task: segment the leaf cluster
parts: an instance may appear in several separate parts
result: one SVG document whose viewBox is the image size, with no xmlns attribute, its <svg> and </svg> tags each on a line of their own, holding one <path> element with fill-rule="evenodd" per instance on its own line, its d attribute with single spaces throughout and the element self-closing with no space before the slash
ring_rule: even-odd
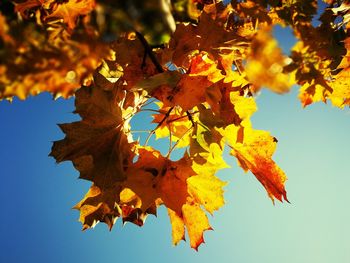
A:
<svg viewBox="0 0 350 263">
<path fill-rule="evenodd" d="M 0 97 L 5 100 L 16 96 L 22 99 L 46 91 L 58 96 L 75 96 L 75 113 L 80 115 L 81 121 L 59 125 L 66 137 L 54 143 L 51 154 L 57 162 L 72 161 L 81 178 L 93 182 L 90 190 L 76 206 L 84 229 L 92 227 L 103 221 L 111 229 L 118 218 L 142 226 L 150 213 L 154 215 L 161 204 L 167 208 L 172 227 L 173 244 L 177 244 L 184 238 L 187 231 L 191 247 L 195 249 L 204 242 L 203 232 L 212 229 L 207 216 L 224 205 L 223 188 L 226 183 L 216 176 L 218 170 L 229 167 L 223 157 L 225 150 L 229 152 L 243 170 L 251 172 L 263 186 L 272 200 L 288 201 L 285 188 L 286 175 L 273 160 L 277 139 L 268 132 L 254 129 L 249 118 L 257 110 L 255 99 L 263 87 L 282 94 L 289 91 L 294 84 L 300 85 L 300 99 L 303 106 L 319 101 L 328 101 L 341 108 L 350 105 L 350 90 L 348 85 L 350 41 L 348 29 L 350 4 L 345 1 L 324 1 L 325 9 L 320 16 L 318 26 L 313 21 L 318 9 L 318 1 L 279 0 L 239 1 L 142 1 L 48 0 L 19 0 L 1 2 L 0 25 Z M 275 25 L 292 28 L 297 40 L 289 55 L 284 54 L 272 34 Z M 152 112 L 153 128 L 145 129 L 147 136 L 142 140 L 137 139 L 130 121 L 141 112 Z M 151 142 L 154 135 L 157 139 L 168 138 L 168 153 L 162 154 Z M 172 159 L 171 155 L 182 150 L 179 160 Z"/>
</svg>

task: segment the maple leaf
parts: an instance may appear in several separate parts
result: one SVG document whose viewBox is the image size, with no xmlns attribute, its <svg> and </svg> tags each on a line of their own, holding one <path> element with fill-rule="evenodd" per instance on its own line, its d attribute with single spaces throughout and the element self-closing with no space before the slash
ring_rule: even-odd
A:
<svg viewBox="0 0 350 263">
<path fill-rule="evenodd" d="M 182 24 L 178 25 L 169 44 L 169 50 L 164 51 L 169 54 L 170 52 L 171 62 L 178 66 L 186 65 L 188 56 L 197 51 L 205 51 L 214 56 L 217 60 L 222 50 L 231 50 L 238 49 L 248 41 L 246 39 L 232 32 L 225 30 L 220 23 L 212 19 L 210 15 L 204 12 L 203 12 L 199 18 L 199 22 L 197 26 L 190 24 Z"/>
<path fill-rule="evenodd" d="M 138 108 L 138 103 L 143 103 L 143 99 L 130 101 L 125 96 L 142 91 L 126 91 L 118 85 L 109 85 L 105 78 L 101 74 L 106 72 L 100 71 L 102 73 L 95 74 L 95 81 L 93 86 L 81 88 L 76 94 L 76 112 L 82 117 L 81 121 L 69 124 L 59 125 L 66 134 L 66 139 L 54 143 L 51 155 L 59 162 L 70 159 L 80 174 L 80 178 L 91 180 L 94 184 L 83 200 L 76 207 L 80 212 L 80 220 L 85 228 L 93 227 L 98 221 L 105 222 L 111 229 L 117 217 L 122 217 L 124 221 L 130 221 L 141 226 L 147 214 L 155 212 L 155 204 L 163 204 L 170 209 L 176 212 L 189 233 L 191 246 L 196 249 L 203 241 L 203 232 L 210 228 L 205 212 L 198 206 L 202 205 L 211 213 L 223 205 L 223 183 L 214 176 L 216 169 L 209 169 L 210 173 L 199 175 L 192 168 L 192 161 L 188 155 L 175 162 L 169 160 L 158 152 L 150 148 L 137 147 L 128 134 L 129 128 L 127 118 L 128 114 L 135 114 Z M 196 226 L 192 220 L 197 217 L 206 219 L 201 227 Z M 132 162 L 135 154 L 139 155 L 136 163 Z M 209 181 L 213 182 L 212 187 L 204 184 Z M 125 189 L 130 189 L 132 194 L 125 194 Z M 192 180 L 187 183 L 187 178 L 196 177 Z M 118 59 L 121 64 L 122 59 Z M 119 82 L 119 78 L 115 83 Z"/>
<path fill-rule="evenodd" d="M 187 227 L 191 247 L 197 250 L 200 244 L 204 242 L 203 232 L 207 230 L 213 230 L 209 224 L 207 216 L 199 206 L 195 204 L 184 204 L 182 212 L 183 212 L 181 217 L 176 213 L 172 212 L 169 208 L 168 211 L 171 222 L 173 228 L 172 232 L 173 238 L 173 243 L 177 245 L 179 241 L 184 239 L 184 228 Z"/>
<path fill-rule="evenodd" d="M 350 38 L 346 38 L 344 42 L 345 47 L 347 50 L 347 52 L 338 66 L 339 73 L 332 77 L 332 78 L 329 82 L 330 87 L 332 88 L 332 92 L 328 96 L 333 105 L 338 106 L 336 107 L 342 108 L 346 105 L 350 105 L 350 88 L 349 84 L 350 76 Z"/>
<path fill-rule="evenodd" d="M 180 214 L 183 204 L 185 204 L 188 195 L 187 190 L 187 185 L 186 181 L 188 177 L 195 175 L 194 171 L 192 170 L 191 166 L 185 164 L 191 161 L 186 157 L 176 162 L 173 162 L 164 157 L 157 151 L 150 149 L 152 148 L 141 149 L 138 150 L 139 154 L 138 160 L 133 167 L 128 170 L 129 174 L 127 179 L 126 186 L 134 191 L 141 199 L 143 208 L 147 208 L 152 203 L 154 203 L 157 198 L 161 198 L 165 205 Z M 176 191 L 176 195 L 171 194 Z"/>
<path fill-rule="evenodd" d="M 249 81 L 247 79 L 246 72 L 242 70 L 243 66 L 240 62 L 243 56 L 238 52 L 232 52 L 228 54 L 223 54 L 219 55 L 221 56 L 220 62 L 226 74 L 225 73 L 224 82 L 226 83 L 230 83 L 234 87 L 244 87 L 249 85 Z M 237 68 L 237 70 L 232 70 L 233 66 Z"/>
<path fill-rule="evenodd" d="M 123 105 L 116 102 L 126 95 L 120 90 L 115 90 L 107 91 L 97 85 L 92 87 L 82 87 L 76 94 L 76 112 L 83 118 L 82 121 L 69 124 L 60 125 L 61 129 L 66 133 L 67 137 L 63 140 L 54 143 L 53 149 L 51 155 L 59 162 L 67 160 L 71 160 L 77 169 L 81 172 L 80 177 L 92 181 L 98 186 L 103 188 L 114 183 L 125 179 L 125 167 L 132 162 L 134 155 L 130 149 L 128 135 L 126 134 L 128 127 L 123 116 Z"/>
<path fill-rule="evenodd" d="M 144 211 L 141 210 L 141 201 L 137 195 L 128 188 L 123 188 L 121 183 L 116 183 L 113 187 L 109 187 L 102 190 L 95 185 L 92 185 L 85 197 L 73 208 L 80 211 L 79 221 L 83 224 L 83 230 L 94 227 L 99 222 L 103 222 L 107 224 L 110 230 L 111 230 L 119 217 L 122 217 L 123 223 L 127 222 L 131 222 L 139 226 L 143 225 L 149 213 L 150 214 L 156 215 L 155 204 Z"/>
<path fill-rule="evenodd" d="M 30 14 L 33 10 L 37 10 L 39 8 L 49 9 L 51 4 L 55 2 L 55 0 L 26 0 L 21 2 L 15 3 L 15 12 L 18 12 L 21 16 L 25 18 L 29 18 Z"/>
<path fill-rule="evenodd" d="M 176 71 L 164 71 L 166 72 L 159 73 L 152 76 L 146 79 L 144 79 L 138 82 L 134 87 L 134 89 L 141 89 L 146 91 L 150 94 L 151 94 L 158 88 L 162 86 L 166 86 L 170 88 L 170 89 L 174 89 L 176 87 L 180 80 L 182 75 L 180 72 Z"/>
<path fill-rule="evenodd" d="M 80 211 L 80 215 L 79 220 L 83 225 L 84 230 L 88 228 L 94 227 L 98 222 L 104 222 L 109 226 L 110 230 L 120 215 L 120 213 L 114 204 L 119 201 L 119 194 L 121 191 L 121 186 L 111 187 L 105 190 L 102 190 L 93 184 L 85 196 L 74 208 Z"/>
<path fill-rule="evenodd" d="M 184 238 L 184 228 L 186 228 L 189 234 L 191 247 L 197 249 L 200 244 L 204 242 L 203 235 L 203 231 L 211 229 L 206 214 L 200 207 L 202 204 L 207 211 L 212 212 L 223 205 L 223 193 L 222 188 L 225 184 L 211 174 L 203 175 L 197 174 L 193 169 L 191 159 L 186 154 L 178 161 L 171 161 L 164 157 L 159 152 L 148 148 L 139 148 L 139 158 L 135 165 L 128 170 L 129 174 L 125 185 L 137 194 L 140 198 L 142 202 L 141 208 L 145 209 L 159 198 L 164 205 L 168 208 L 170 218 L 173 228 L 173 243 L 177 244 L 180 240 Z M 212 185 L 205 185 L 209 180 Z"/>
<path fill-rule="evenodd" d="M 190 58 L 189 67 L 187 74 L 182 74 L 175 86 L 163 85 L 153 91 L 152 95 L 163 103 L 166 107 L 180 106 L 184 111 L 188 111 L 201 103 L 205 102 L 208 90 L 211 85 L 224 77 L 222 75 L 211 58 L 209 58 L 207 52 L 203 52 L 194 55 Z M 183 97 L 190 98 L 183 101 Z"/>
<path fill-rule="evenodd" d="M 282 53 L 278 46 L 277 42 L 271 37 L 270 29 L 266 28 L 259 31 L 253 41 L 251 45 L 250 53 L 247 58 L 246 74 L 249 80 L 255 87 L 255 91 L 259 90 L 261 86 L 265 86 L 275 92 L 279 93 L 283 93 L 289 91 L 291 85 L 290 84 L 289 79 L 287 75 L 283 73 L 283 68 L 286 64 L 286 57 L 282 55 Z"/>
<path fill-rule="evenodd" d="M 324 86 L 314 82 L 313 80 L 311 83 L 306 83 L 300 88 L 299 97 L 303 107 L 305 107 L 313 103 L 322 101 L 322 102 L 326 103 L 326 102 L 331 90 L 329 89 L 324 88 Z"/>
<path fill-rule="evenodd" d="M 69 0 L 68 2 L 58 3 L 53 7 L 53 12 L 46 16 L 45 19 L 46 20 L 54 18 L 62 19 L 64 23 L 66 23 L 69 29 L 72 30 L 74 29 L 76 25 L 76 21 L 79 16 L 86 15 L 88 14 L 94 9 L 95 5 L 95 0 Z"/>
<path fill-rule="evenodd" d="M 9 27 L 7 23 L 6 19 L 0 11 L 0 39 L 1 39 L 5 42 L 3 43 L 13 44 L 13 40 L 11 36 L 9 34 Z"/>
<path fill-rule="evenodd" d="M 260 21 L 258 22 L 263 22 L 268 24 L 272 24 L 271 13 L 274 11 L 272 10 L 267 11 L 266 6 L 264 3 L 248 0 L 247 1 L 236 3 L 234 3 L 234 12 L 236 12 L 240 18 L 252 17 L 255 21 L 252 22 Z"/>
<path fill-rule="evenodd" d="M 170 111 L 171 107 L 166 107 L 160 102 L 158 104 L 160 113 L 152 115 L 154 119 L 152 122 L 159 125 L 155 131 L 156 138 L 161 138 L 170 137 L 171 140 L 177 143 L 177 147 L 179 148 L 188 146 L 190 142 L 190 134 L 188 133 L 192 127 L 193 123 L 189 119 L 187 114 L 180 108 L 176 107 Z M 170 112 L 169 116 L 165 119 L 167 112 Z"/>
<path fill-rule="evenodd" d="M 274 201 L 274 197 L 280 201 L 284 200 L 288 201 L 284 184 L 286 180 L 286 177 L 284 173 L 276 164 L 272 159 L 272 156 L 276 147 L 277 140 L 265 131 L 251 129 L 250 122 L 246 121 L 243 124 L 243 140 L 238 140 L 238 136 L 241 128 L 233 125 L 228 126 L 225 130 L 225 133 L 232 150 L 230 153 L 237 158 L 239 164 L 245 171 L 250 170 L 265 188 L 270 198 Z"/>
<path fill-rule="evenodd" d="M 340 108 L 342 108 L 347 105 L 349 106 L 350 104 L 350 89 L 349 85 L 350 75 L 350 68 L 346 69 L 345 69 L 339 73 L 338 74 L 335 80 L 330 83 L 330 85 L 332 88 L 333 92 L 328 97 L 334 106 L 336 106 Z"/>
<path fill-rule="evenodd" d="M 330 71 L 331 62 L 329 59 L 321 60 L 315 52 L 310 52 L 310 57 L 304 57 L 304 63 L 303 67 L 298 69 L 296 74 L 299 80 L 298 80 L 302 85 L 300 89 L 299 97 L 304 107 L 313 103 L 320 101 L 326 103 L 329 99 L 333 105 L 342 108 L 346 105 L 349 105 L 349 100 L 350 96 L 348 82 L 350 76 L 349 73 L 349 50 L 350 44 L 349 38 L 344 40 L 344 45 L 347 51 L 347 52 L 334 71 Z M 309 51 L 309 47 L 304 47 L 304 43 L 299 42 L 294 48 L 295 52 L 299 51 L 299 57 L 301 52 Z M 294 57 L 298 56 L 294 52 Z"/>
<path fill-rule="evenodd" d="M 188 232 L 191 248 L 197 249 L 204 242 L 203 233 L 211 228 L 207 216 L 224 205 L 223 190 L 225 183 L 216 176 L 217 171 L 229 167 L 223 157 L 227 143 L 242 169 L 252 172 L 264 187 L 272 200 L 288 201 L 284 185 L 286 180 L 285 174 L 272 159 L 277 140 L 267 132 L 253 129 L 249 120 L 256 109 L 254 94 L 264 86 L 277 93 L 288 92 L 293 82 L 301 85 L 300 98 L 304 106 L 313 102 L 330 100 L 335 106 L 342 107 L 350 104 L 349 71 L 348 5 L 326 0 L 332 6 L 320 15 L 320 26 L 312 26 L 312 18 L 316 12 L 317 1 L 233 1 L 229 4 L 219 1 L 191 1 L 187 7 L 187 14 L 178 17 L 190 23 L 178 23 L 169 43 L 161 38 L 162 45 L 151 46 L 146 39 L 151 38 L 147 34 L 124 32 L 132 23 L 137 30 L 143 27 L 130 22 L 119 8 L 122 4 L 103 0 L 97 8 L 94 0 L 30 0 L 16 1 L 15 10 L 26 22 L 0 15 L 0 38 L 4 45 L 0 45 L 0 98 L 10 98 L 15 95 L 24 99 L 29 95 L 47 91 L 66 97 L 76 93 L 76 113 L 82 117 L 80 121 L 59 125 L 66 136 L 63 140 L 54 143 L 51 155 L 59 162 L 71 160 L 82 178 L 91 181 L 92 186 L 83 199 L 74 207 L 80 211 L 80 220 L 84 229 L 93 227 L 97 222 L 105 222 L 111 230 L 117 218 L 142 226 L 148 214 L 155 214 L 158 206 L 163 205 L 167 208 L 171 223 L 173 243 L 178 244 Z M 155 99 L 160 109 L 152 116 L 157 128 L 149 131 L 145 144 L 133 140 L 130 119 Z M 271 29 L 275 24 L 290 25 L 299 41 L 292 51 L 290 59 L 283 55 L 271 33 Z M 169 137 L 169 151 L 165 156 L 147 144 L 154 133 L 157 138 Z M 185 154 L 177 161 L 171 160 L 170 155 L 182 146 Z M 109 47 L 105 40 L 119 33 L 124 33 Z M 180 8 L 182 3 L 174 7 L 175 14 Z M 96 70 L 91 78 L 92 72 L 102 62 L 102 66 Z M 118 25 L 119 21 L 126 20 L 125 25 Z M 342 22 L 336 21 L 339 15 Z M 101 59 L 110 55 L 108 60 Z"/>
<path fill-rule="evenodd" d="M 155 213 L 152 204 L 143 211 L 133 203 L 135 199 L 139 203 L 137 195 L 125 191 L 126 171 L 132 165 L 135 154 L 133 150 L 135 145 L 129 132 L 129 115 L 138 109 L 138 103 L 142 103 L 143 99 L 136 95 L 130 96 L 117 86 L 113 85 L 99 73 L 95 75 L 94 86 L 82 87 L 76 94 L 76 112 L 82 117 L 82 121 L 59 125 L 67 137 L 54 143 L 51 154 L 58 162 L 70 160 L 80 173 L 80 178 L 92 181 L 94 184 L 81 202 L 74 207 L 80 211 L 80 219 L 84 229 L 92 227 L 99 221 L 105 222 L 111 229 L 118 217 L 122 217 L 124 221 L 130 221 L 141 226 L 148 213 Z"/>
<path fill-rule="evenodd" d="M 67 41 L 58 43 L 49 41 L 46 37 L 42 37 L 31 23 L 21 23 L 12 29 L 16 33 L 5 47 L 6 52 L 0 52 L 0 56 L 2 72 L 0 79 L 0 84 L 3 88 L 0 91 L 0 99 L 6 98 L 10 99 L 14 96 L 24 99 L 29 95 L 36 95 L 45 91 L 49 91 L 57 97 L 61 96 L 65 98 L 70 96 L 83 84 L 88 85 L 92 78 L 92 73 L 101 62 L 103 57 L 109 58 L 110 49 L 108 45 L 101 43 L 95 38 L 80 37 L 80 41 Z"/>
<path fill-rule="evenodd" d="M 115 63 L 122 67 L 123 71 L 122 75 L 118 81 L 121 86 L 125 89 L 130 90 L 136 90 L 143 89 L 148 92 L 152 91 L 157 83 L 160 85 L 163 81 L 168 84 L 172 83 L 177 82 L 177 76 L 173 74 L 165 76 L 158 77 L 154 74 L 160 73 L 157 68 L 154 64 L 149 58 L 145 56 L 146 52 L 145 48 L 140 40 L 136 38 L 136 36 L 133 32 L 120 38 L 114 43 L 113 42 L 112 48 L 115 52 Z M 152 81 L 150 80 L 145 87 L 144 80 L 147 79 L 152 78 Z M 119 52 L 122 50 L 124 52 Z"/>
</svg>

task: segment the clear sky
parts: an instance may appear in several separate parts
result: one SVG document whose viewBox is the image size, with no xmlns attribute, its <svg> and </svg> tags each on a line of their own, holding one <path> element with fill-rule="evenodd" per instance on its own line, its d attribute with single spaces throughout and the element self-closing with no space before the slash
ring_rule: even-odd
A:
<svg viewBox="0 0 350 263">
<path fill-rule="evenodd" d="M 244 174 L 232 158 L 226 159 L 233 168 L 221 171 L 219 176 L 230 183 L 225 187 L 227 204 L 210 219 L 214 230 L 205 233 L 206 244 L 201 245 L 197 253 L 185 242 L 174 248 L 171 243 L 171 227 L 165 210 L 161 208 L 157 218 L 150 216 L 142 228 L 129 224 L 123 226 L 119 221 L 110 233 L 104 224 L 97 225 L 95 229 L 82 232 L 77 211 L 71 209 L 82 197 L 91 183 L 77 179 L 78 175 L 70 163 L 56 165 L 54 159 L 48 156 L 53 141 L 62 139 L 64 135 L 55 124 L 69 122 L 79 118 L 71 113 L 74 109 L 74 99 L 53 101 L 50 95 L 44 94 L 21 101 L 15 99 L 12 104 L 4 101 L 0 102 L 0 198 L 1 202 L 0 223 L 0 262 L 74 263 L 79 262 L 184 262 L 217 263 L 226 262 L 249 263 L 346 263 L 350 262 L 350 190 L 350 172 L 349 149 L 350 111 L 337 109 L 330 105 L 318 104 L 302 109 L 297 97 L 297 88 L 290 93 L 282 96 L 265 91 L 257 98 L 259 110 L 252 119 L 255 128 L 269 130 L 279 141 L 275 159 L 288 176 L 286 186 L 290 203 L 277 203 L 274 207 L 259 182 L 250 173 Z"/>
<path fill-rule="evenodd" d="M 99 224 L 95 229 L 82 232 L 77 211 L 69 209 L 83 196 L 89 186 L 88 182 L 77 179 L 78 175 L 70 163 L 56 165 L 52 158 L 47 157 L 53 141 L 64 137 L 55 123 L 69 122 L 77 118 L 72 113 L 74 99 L 53 101 L 47 93 L 24 101 L 16 100 L 12 103 L 0 102 L 0 155 L 1 171 L 0 198 L 2 202 L 0 221 L 0 262 L 124 262 L 210 262 L 214 262 L 305 263 L 350 262 L 350 217 L 349 204 L 350 166 L 348 150 L 350 146 L 348 135 L 350 128 L 350 110 L 346 109 L 342 111 L 329 105 L 317 104 L 302 110 L 295 92 L 282 96 L 264 92 L 257 99 L 259 110 L 252 119 L 256 128 L 270 130 L 280 141 L 274 158 L 289 176 L 286 186 L 290 203 L 272 205 L 263 188 L 251 174 L 243 174 L 232 158 L 227 160 L 233 167 L 219 173 L 222 179 L 229 181 L 225 196 L 228 203 L 210 219 L 214 230 L 205 233 L 206 244 L 200 247 L 198 253 L 189 248 L 189 244 L 183 242 L 177 247 L 171 246 L 171 227 L 164 209 L 160 209 L 158 218 L 150 216 L 144 227 L 140 228 L 130 224 L 122 227 L 120 221 L 110 233 L 105 225 Z"/>
</svg>

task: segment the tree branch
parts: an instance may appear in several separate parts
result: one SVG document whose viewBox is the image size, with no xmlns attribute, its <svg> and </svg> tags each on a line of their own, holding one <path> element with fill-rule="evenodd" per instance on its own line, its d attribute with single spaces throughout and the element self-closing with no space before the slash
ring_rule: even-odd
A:
<svg viewBox="0 0 350 263">
<path fill-rule="evenodd" d="M 156 68 L 159 73 L 163 73 L 164 71 L 163 67 L 161 65 L 157 59 L 155 55 L 147 41 L 142 34 L 137 31 L 135 31 L 137 37 L 140 41 L 141 42 L 145 49 L 145 51 L 150 58 L 152 62 Z"/>
</svg>

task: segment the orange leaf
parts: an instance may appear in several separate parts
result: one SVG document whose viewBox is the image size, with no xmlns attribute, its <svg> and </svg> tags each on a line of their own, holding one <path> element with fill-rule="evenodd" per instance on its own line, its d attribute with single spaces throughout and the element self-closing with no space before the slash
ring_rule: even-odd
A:
<svg viewBox="0 0 350 263">
<path fill-rule="evenodd" d="M 280 93 L 284 93 L 289 91 L 291 84 L 290 86 L 289 76 L 283 73 L 283 68 L 286 64 L 286 57 L 282 55 L 281 51 L 276 40 L 272 37 L 269 27 L 259 30 L 251 45 L 250 52 L 247 59 L 246 73 L 249 80 L 256 88 L 258 90 L 263 86 L 270 89 L 275 92 Z"/>
<path fill-rule="evenodd" d="M 240 166 L 246 171 L 250 170 L 265 188 L 270 198 L 274 201 L 274 197 L 280 201 L 284 200 L 288 201 L 284 184 L 287 178 L 285 174 L 276 164 L 272 159 L 272 156 L 276 148 L 277 140 L 268 133 L 268 132 L 260 130 L 254 130 L 248 125 L 244 125 L 244 129 L 243 142 L 237 141 L 237 137 L 233 135 L 239 133 L 240 129 L 239 127 L 230 126 L 226 129 L 226 133 L 230 136 L 228 139 L 232 150 L 231 154 L 236 157 Z"/>
<path fill-rule="evenodd" d="M 62 4 L 57 4 L 55 8 L 53 9 L 54 11 L 49 15 L 45 17 L 46 21 L 48 19 L 54 18 L 63 19 L 64 23 L 66 23 L 67 24 L 69 29 L 72 30 L 74 29 L 76 25 L 76 21 L 79 16 L 88 14 L 94 9 L 95 5 L 95 0 L 69 0 L 68 2 L 60 3 Z"/>
<path fill-rule="evenodd" d="M 203 243 L 204 241 L 203 235 L 204 231 L 208 230 L 212 230 L 207 217 L 203 210 L 202 210 L 198 204 L 195 204 L 191 203 L 189 204 L 185 204 L 182 209 L 183 214 L 183 218 L 184 224 L 185 224 L 189 234 L 190 242 L 191 247 L 197 250 L 198 250 L 199 245 Z"/>
</svg>

